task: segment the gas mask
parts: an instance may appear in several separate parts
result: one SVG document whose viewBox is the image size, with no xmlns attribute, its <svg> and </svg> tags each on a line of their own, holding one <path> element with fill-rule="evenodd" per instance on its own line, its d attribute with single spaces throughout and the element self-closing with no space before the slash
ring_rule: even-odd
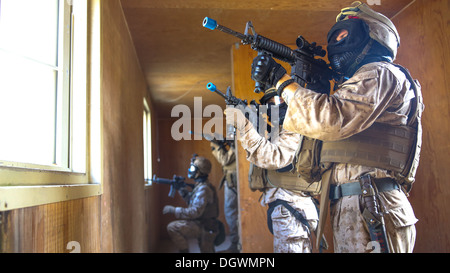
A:
<svg viewBox="0 0 450 273">
<path fill-rule="evenodd" d="M 193 179 L 197 182 L 202 182 L 206 181 L 209 173 L 210 173 L 211 169 L 211 162 L 207 159 L 203 157 L 198 156 L 195 153 L 191 159 L 190 165 L 188 169 L 188 178 Z"/>
<path fill-rule="evenodd" d="M 197 177 L 198 173 L 199 170 L 197 166 L 195 166 L 192 162 L 188 170 L 188 178 L 193 179 L 195 179 Z"/>
<path fill-rule="evenodd" d="M 356 70 L 357 65 L 361 62 L 367 52 L 366 47 L 371 39 L 369 35 L 369 26 L 361 19 L 352 18 L 347 20 L 337 22 L 330 30 L 327 37 L 328 44 L 327 49 L 331 67 L 334 71 L 345 76 L 351 76 Z M 348 35 L 344 38 L 338 41 L 336 39 L 339 33 L 339 32 L 344 29 L 348 31 Z M 362 51 L 366 50 L 366 52 Z"/>
<path fill-rule="evenodd" d="M 187 173 L 188 178 L 193 179 L 194 179 L 198 176 L 199 168 L 194 164 L 196 159 L 198 156 L 195 152 L 192 156 L 192 158 L 190 160 L 190 165 L 188 169 L 188 175 Z"/>
</svg>

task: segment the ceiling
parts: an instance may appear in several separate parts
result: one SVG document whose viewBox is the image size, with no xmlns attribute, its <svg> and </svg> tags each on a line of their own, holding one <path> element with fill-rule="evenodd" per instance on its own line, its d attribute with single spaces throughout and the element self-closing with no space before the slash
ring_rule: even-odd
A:
<svg viewBox="0 0 450 273">
<path fill-rule="evenodd" d="M 217 30 L 212 31 L 201 26 L 205 16 L 214 19 L 220 24 L 243 34 L 247 20 L 252 22 L 257 33 L 286 45 L 294 45 L 296 37 L 302 34 L 308 41 L 326 45 L 326 34 L 334 23 L 336 16 L 341 9 L 350 5 L 354 0 L 213 0 L 121 0 L 127 22 L 136 50 L 139 61 L 148 84 L 148 89 L 151 95 L 159 118 L 170 117 L 172 107 L 178 104 L 183 104 L 192 107 L 195 96 L 203 96 L 202 106 L 210 104 L 224 105 L 224 99 L 206 90 L 207 82 L 213 82 L 220 90 L 225 91 L 227 86 L 231 86 L 231 47 L 240 39 Z M 366 3 L 378 3 L 382 5 L 370 5 L 373 9 L 391 18 L 415 0 L 367 0 Z"/>
</svg>

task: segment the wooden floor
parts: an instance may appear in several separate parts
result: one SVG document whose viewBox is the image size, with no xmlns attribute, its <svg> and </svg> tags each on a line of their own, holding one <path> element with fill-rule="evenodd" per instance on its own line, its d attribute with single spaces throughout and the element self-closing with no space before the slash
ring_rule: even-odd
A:
<svg viewBox="0 0 450 273">
<path fill-rule="evenodd" d="M 170 239 L 164 239 L 160 244 L 160 246 L 157 252 L 160 253 L 177 253 L 178 251 Z M 200 253 L 200 251 L 197 240 L 193 239 L 189 240 L 189 252 L 192 253 Z M 230 246 L 230 241 L 228 236 L 227 236 L 224 242 L 220 245 L 215 247 L 215 251 L 217 252 L 225 250 Z"/>
</svg>

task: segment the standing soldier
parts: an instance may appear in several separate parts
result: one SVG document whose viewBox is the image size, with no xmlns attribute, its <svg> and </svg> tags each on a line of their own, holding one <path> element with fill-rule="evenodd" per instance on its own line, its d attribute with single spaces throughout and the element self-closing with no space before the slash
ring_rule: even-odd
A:
<svg viewBox="0 0 450 273">
<path fill-rule="evenodd" d="M 238 223 L 238 207 L 236 171 L 236 161 L 234 147 L 230 144 L 227 149 L 225 145 L 219 145 L 212 141 L 211 143 L 212 154 L 222 166 L 224 175 L 220 184 L 220 188 L 224 187 L 224 210 L 225 216 L 229 229 L 229 235 L 231 243 L 230 247 L 223 252 L 239 253 L 238 244 L 239 244 Z"/>
<path fill-rule="evenodd" d="M 254 190 L 258 189 L 263 192 L 263 203 L 269 207 L 267 216 L 269 227 L 274 236 L 274 253 L 306 253 L 311 252 L 310 232 L 316 229 L 318 218 L 316 207 L 311 196 L 297 188 L 290 182 L 290 186 L 283 184 L 287 179 L 292 182 L 290 172 L 282 173 L 280 169 L 285 168 L 290 168 L 296 154 L 297 147 L 301 141 L 301 136 L 283 129 L 271 140 L 267 139 L 259 134 L 252 123 L 246 118 L 241 110 L 229 107 L 225 111 L 228 120 L 232 119 L 238 132 L 238 138 L 247 153 L 247 160 L 256 166 L 251 166 L 255 173 L 262 171 L 256 176 L 251 177 L 253 181 L 250 187 Z M 261 99 L 261 105 L 275 106 L 274 102 L 276 94 L 276 89 L 269 89 Z M 283 103 L 275 107 L 270 107 L 271 113 L 275 108 L 279 109 L 279 122 L 273 119 L 273 113 L 269 116 L 270 122 L 276 126 L 281 126 L 286 107 Z M 263 178 L 263 182 L 256 186 L 256 181 Z M 294 184 L 299 178 L 295 174 Z"/>
<path fill-rule="evenodd" d="M 421 140 L 421 128 L 420 119 L 423 108 L 419 82 L 413 80 L 407 70 L 398 65 L 393 64 L 400 41 L 396 28 L 389 19 L 360 2 L 355 2 L 352 6 L 344 9 L 337 17 L 337 21 L 328 34 L 328 56 L 332 69 L 341 78 L 333 95 L 320 94 L 300 86 L 291 80 L 284 69 L 270 57 L 262 55 L 255 58 L 252 68 L 252 79 L 277 87 L 279 93 L 289 105 L 284 125 L 285 129 L 293 131 L 309 137 L 322 140 L 321 164 L 330 166 L 322 177 L 323 189 L 321 199 L 320 234 L 325 217 L 327 198 L 331 198 L 331 216 L 334 238 L 335 252 L 363 252 L 373 249 L 383 252 L 412 252 L 415 241 L 415 224 L 417 220 L 405 193 L 411 189 L 419 159 Z"/>
<path fill-rule="evenodd" d="M 215 187 L 209 182 L 208 177 L 211 170 L 211 163 L 208 159 L 194 155 L 188 170 L 188 178 L 194 179 L 196 183 L 191 193 L 184 188 L 179 190 L 180 194 L 187 203 L 189 207 L 175 207 L 167 204 L 163 209 L 163 214 L 173 213 L 178 220 L 176 220 L 168 224 L 167 229 L 171 239 L 181 253 L 185 253 L 189 252 L 188 238 L 197 238 L 199 241 L 200 251 L 203 253 L 215 253 L 214 242 L 219 232 L 219 223 L 217 219 L 219 212 L 218 200 Z"/>
</svg>

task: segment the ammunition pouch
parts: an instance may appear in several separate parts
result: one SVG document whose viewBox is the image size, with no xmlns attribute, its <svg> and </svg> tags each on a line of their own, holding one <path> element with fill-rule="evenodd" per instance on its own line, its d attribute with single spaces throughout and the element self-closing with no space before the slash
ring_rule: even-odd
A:
<svg viewBox="0 0 450 273">
<path fill-rule="evenodd" d="M 281 188 L 289 190 L 300 191 L 307 192 L 312 195 L 316 195 L 320 194 L 321 186 L 320 181 L 313 182 L 311 183 L 302 178 L 299 174 L 295 173 L 292 169 L 292 164 L 287 168 L 280 170 L 268 170 L 260 168 L 251 163 L 249 173 L 249 185 L 251 190 L 254 191 L 258 190 L 263 191 L 268 188 Z"/>
<path fill-rule="evenodd" d="M 281 172 L 277 170 L 267 170 L 267 174 L 266 178 L 269 185 L 273 187 L 277 187 L 286 189 L 290 190 L 307 192 L 311 195 L 319 195 L 321 190 L 321 182 L 319 181 L 314 182 L 310 183 L 297 173 L 290 171 Z"/>
<path fill-rule="evenodd" d="M 257 166 L 252 163 L 250 163 L 249 171 L 248 176 L 249 186 L 252 191 L 256 191 L 256 190 L 260 191 L 264 191 L 266 187 L 267 182 L 266 184 L 265 178 L 266 174 L 266 170 L 261 168 Z"/>
<path fill-rule="evenodd" d="M 324 167 L 320 165 L 320 152 L 322 144 L 322 141 L 303 136 L 301 134 L 300 144 L 297 149 L 293 164 L 297 173 L 301 176 L 304 181 L 311 183 L 316 182 L 321 180 L 321 175 L 323 172 Z"/>
</svg>

